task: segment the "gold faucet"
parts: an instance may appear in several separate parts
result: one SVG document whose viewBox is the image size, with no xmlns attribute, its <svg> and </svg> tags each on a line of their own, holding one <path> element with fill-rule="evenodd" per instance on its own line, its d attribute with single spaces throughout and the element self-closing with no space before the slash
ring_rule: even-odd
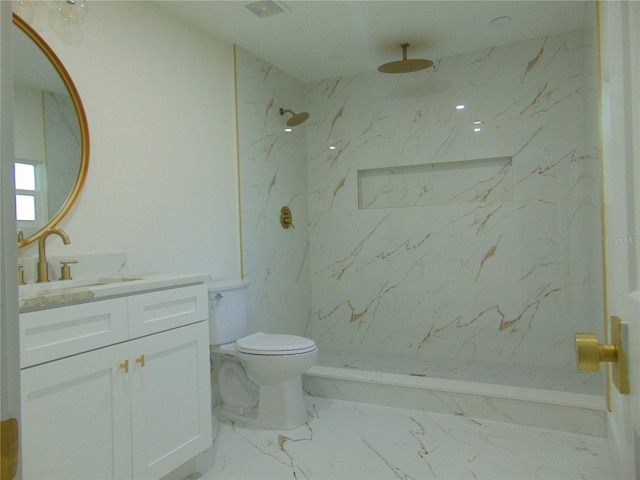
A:
<svg viewBox="0 0 640 480">
<path fill-rule="evenodd" d="M 49 229 L 43 232 L 39 239 L 39 258 L 37 266 L 38 274 L 37 283 L 45 283 L 49 281 L 48 276 L 48 270 L 45 249 L 45 241 L 48 236 L 52 234 L 59 235 L 62 239 L 64 244 L 66 245 L 70 243 L 68 235 L 60 229 L 54 228 L 53 229 Z"/>
</svg>

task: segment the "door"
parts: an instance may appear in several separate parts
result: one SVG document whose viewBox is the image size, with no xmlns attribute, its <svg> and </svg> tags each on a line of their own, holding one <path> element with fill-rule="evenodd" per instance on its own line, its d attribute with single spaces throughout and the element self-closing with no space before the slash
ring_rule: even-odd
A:
<svg viewBox="0 0 640 480">
<path fill-rule="evenodd" d="M 23 479 L 120 479 L 131 478 L 131 451 L 129 379 L 127 374 L 130 364 L 125 366 L 126 354 L 122 344 L 93 351 L 25 369 L 21 371 Z"/>
<path fill-rule="evenodd" d="M 19 381 L 18 314 L 17 260 L 16 225 L 15 221 L 13 168 L 14 154 L 13 121 L 13 73 L 12 62 L 6 60 L 12 57 L 12 2 L 0 2 L 0 80 L 0 292 L 0 420 L 20 417 Z"/>
<path fill-rule="evenodd" d="M 614 385 L 610 387 L 611 413 L 609 417 L 610 437 L 614 450 L 619 456 L 618 463 L 621 467 L 621 478 L 640 478 L 640 467 L 635 463 L 640 462 L 640 367 L 639 359 L 640 341 L 640 96 L 640 80 L 640 2 L 599 2 L 602 91 L 601 95 L 603 179 L 603 188 L 605 227 L 603 240 L 606 262 L 607 315 L 621 317 L 628 330 L 627 349 L 629 361 L 630 395 L 621 395 Z"/>
<path fill-rule="evenodd" d="M 208 322 L 201 322 L 195 324 L 160 333 L 129 342 L 129 356 L 132 365 L 131 374 L 131 386 L 133 478 L 138 479 L 160 478 L 208 448 L 212 442 L 211 405 Z"/>
</svg>

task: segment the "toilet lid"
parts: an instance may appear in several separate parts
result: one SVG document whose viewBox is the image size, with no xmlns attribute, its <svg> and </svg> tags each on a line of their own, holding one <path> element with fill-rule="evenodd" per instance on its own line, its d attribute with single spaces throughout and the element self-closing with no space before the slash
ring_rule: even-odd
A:
<svg viewBox="0 0 640 480">
<path fill-rule="evenodd" d="M 245 353 L 260 355 L 275 355 L 298 354 L 311 352 L 317 349 L 315 342 L 313 340 L 303 337 L 291 335 L 275 334 L 267 334 L 260 332 L 237 340 L 237 351 Z"/>
</svg>

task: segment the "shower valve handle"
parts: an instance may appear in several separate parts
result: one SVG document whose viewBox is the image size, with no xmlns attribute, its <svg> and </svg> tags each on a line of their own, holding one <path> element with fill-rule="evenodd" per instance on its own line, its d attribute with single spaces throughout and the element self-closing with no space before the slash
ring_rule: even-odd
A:
<svg viewBox="0 0 640 480">
<path fill-rule="evenodd" d="M 285 206 L 284 205 L 281 209 L 280 214 L 280 221 L 281 225 L 284 229 L 288 229 L 290 227 L 294 229 L 296 228 L 293 224 L 292 219 L 292 213 L 289 207 Z"/>
</svg>

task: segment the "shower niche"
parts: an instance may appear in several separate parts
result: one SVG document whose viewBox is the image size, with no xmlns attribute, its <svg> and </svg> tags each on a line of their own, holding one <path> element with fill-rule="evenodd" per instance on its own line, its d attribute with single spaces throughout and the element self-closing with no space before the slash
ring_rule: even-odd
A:
<svg viewBox="0 0 640 480">
<path fill-rule="evenodd" d="M 512 156 L 480 159 L 367 169 L 358 170 L 358 209 L 433 206 L 482 202 L 513 201 L 513 189 Z"/>
</svg>

